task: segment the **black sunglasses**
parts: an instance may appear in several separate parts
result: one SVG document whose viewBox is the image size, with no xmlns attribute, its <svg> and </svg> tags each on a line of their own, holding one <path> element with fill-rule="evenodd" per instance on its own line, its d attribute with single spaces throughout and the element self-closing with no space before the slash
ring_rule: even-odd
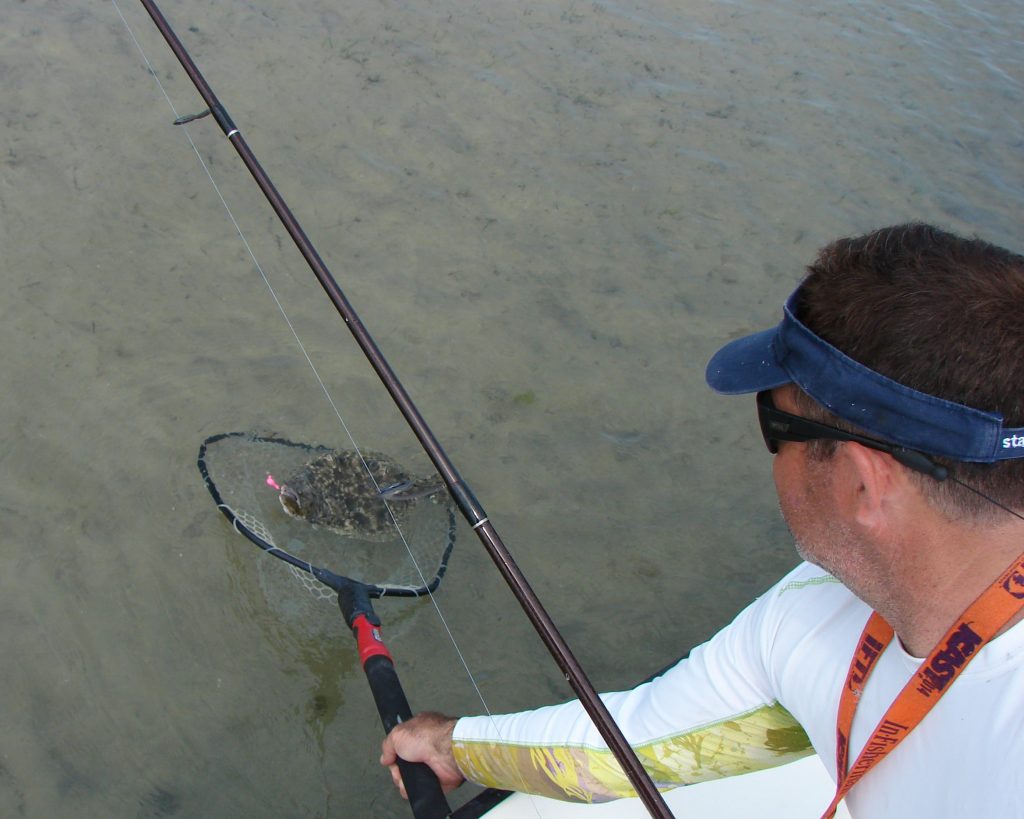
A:
<svg viewBox="0 0 1024 819">
<path fill-rule="evenodd" d="M 760 427 L 766 445 L 770 453 L 777 454 L 780 441 L 801 442 L 821 439 L 854 442 L 866 447 L 889 454 L 897 461 L 907 467 L 930 476 L 939 481 L 945 480 L 948 475 L 946 467 L 937 464 L 921 453 L 871 438 L 852 433 L 780 410 L 775 407 L 769 391 L 762 391 L 757 394 L 756 400 Z"/>
</svg>

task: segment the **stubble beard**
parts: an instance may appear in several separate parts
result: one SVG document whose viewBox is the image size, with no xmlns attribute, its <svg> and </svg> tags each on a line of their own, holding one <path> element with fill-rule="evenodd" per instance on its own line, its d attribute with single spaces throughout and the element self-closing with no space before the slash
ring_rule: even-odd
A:
<svg viewBox="0 0 1024 819">
<path fill-rule="evenodd" d="M 819 567 L 838 580 L 857 597 L 875 609 L 889 598 L 885 594 L 885 568 L 872 561 L 869 555 L 870 550 L 860 543 L 849 526 L 831 519 L 809 540 L 803 536 L 798 536 L 789 525 L 794 537 L 797 552 L 802 559 Z"/>
<path fill-rule="evenodd" d="M 861 554 L 848 527 L 841 522 L 831 519 L 816 527 L 816 531 L 812 533 L 801 533 L 787 518 L 783 510 L 783 517 L 793 537 L 798 555 L 804 560 L 824 570 L 851 588 L 857 584 L 862 561 Z"/>
</svg>

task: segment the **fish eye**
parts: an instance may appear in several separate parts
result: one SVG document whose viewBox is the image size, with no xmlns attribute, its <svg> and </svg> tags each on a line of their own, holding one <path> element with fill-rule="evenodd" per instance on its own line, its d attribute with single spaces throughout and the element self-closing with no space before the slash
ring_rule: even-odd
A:
<svg viewBox="0 0 1024 819">
<path fill-rule="evenodd" d="M 301 509 L 300 497 L 296 492 L 286 485 L 282 485 L 280 492 L 281 503 L 287 508 L 296 511 Z"/>
</svg>

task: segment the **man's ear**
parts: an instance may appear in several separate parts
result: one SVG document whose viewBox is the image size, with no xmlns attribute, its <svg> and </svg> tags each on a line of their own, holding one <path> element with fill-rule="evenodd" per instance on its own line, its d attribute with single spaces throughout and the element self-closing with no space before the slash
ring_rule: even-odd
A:
<svg viewBox="0 0 1024 819">
<path fill-rule="evenodd" d="M 846 518 L 855 525 L 874 531 L 891 524 L 890 517 L 893 511 L 894 492 L 901 481 L 906 479 L 901 467 L 888 455 L 853 442 L 846 442 L 839 448 L 834 457 L 836 470 L 833 490 L 836 494 L 836 501 Z"/>
</svg>

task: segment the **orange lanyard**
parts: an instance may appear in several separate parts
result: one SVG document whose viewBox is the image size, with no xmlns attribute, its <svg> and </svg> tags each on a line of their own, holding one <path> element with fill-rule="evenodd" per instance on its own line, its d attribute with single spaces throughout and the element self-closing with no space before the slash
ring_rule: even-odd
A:
<svg viewBox="0 0 1024 819">
<path fill-rule="evenodd" d="M 831 819 L 841 801 L 860 778 L 898 745 L 922 720 L 985 643 L 992 639 L 1024 605 L 1024 555 L 1022 555 L 985 591 L 972 603 L 930 653 L 890 706 L 872 733 L 853 765 L 848 769 L 849 741 L 853 719 L 862 691 L 877 661 L 894 636 L 893 628 L 877 613 L 872 613 L 864 629 L 850 666 L 840 699 L 837 721 L 837 791 L 822 819 Z"/>
</svg>

